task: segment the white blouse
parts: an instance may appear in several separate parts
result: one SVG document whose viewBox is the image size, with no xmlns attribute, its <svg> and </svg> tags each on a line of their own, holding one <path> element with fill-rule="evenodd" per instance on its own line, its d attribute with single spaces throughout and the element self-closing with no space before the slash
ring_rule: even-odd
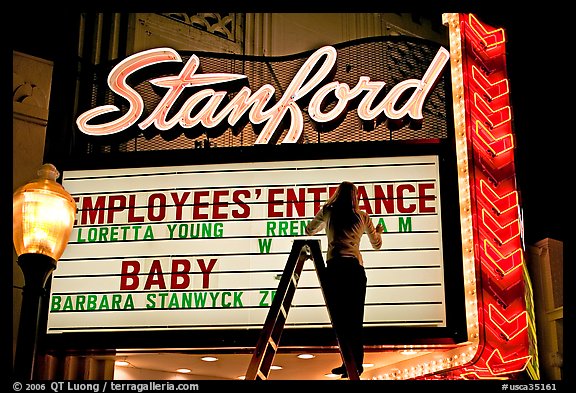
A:
<svg viewBox="0 0 576 393">
<path fill-rule="evenodd" d="M 337 228 L 336 225 L 331 225 L 331 217 L 332 211 L 329 207 L 324 206 L 318 212 L 314 218 L 307 224 L 306 231 L 306 235 L 313 235 L 325 228 L 328 242 L 327 261 L 334 257 L 345 256 L 356 257 L 362 266 L 363 262 L 359 247 L 361 238 L 365 232 L 368 236 L 374 250 L 380 249 L 382 245 L 382 239 L 381 234 L 377 232 L 373 223 L 369 215 L 364 211 L 357 211 L 359 219 L 351 228 Z"/>
</svg>

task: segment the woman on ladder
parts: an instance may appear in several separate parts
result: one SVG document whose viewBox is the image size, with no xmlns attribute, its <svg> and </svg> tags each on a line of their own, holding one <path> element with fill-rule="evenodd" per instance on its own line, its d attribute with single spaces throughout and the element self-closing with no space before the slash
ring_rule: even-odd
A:
<svg viewBox="0 0 576 393">
<path fill-rule="evenodd" d="M 325 203 L 306 227 L 306 235 L 313 235 L 325 228 L 328 244 L 326 262 L 327 266 L 323 280 L 325 297 L 330 306 L 332 320 L 342 350 L 350 349 L 358 371 L 358 375 L 362 375 L 363 369 L 362 364 L 364 359 L 363 336 L 363 322 L 367 280 L 360 251 L 360 241 L 363 235 L 367 235 L 373 248 L 377 250 L 381 248 L 383 227 L 380 223 L 375 227 L 369 214 L 359 208 L 358 189 L 354 183 L 347 181 L 343 181 L 334 193 Z M 346 368 L 344 364 L 332 369 L 332 373 L 340 375 L 344 378 L 348 377 Z"/>
</svg>

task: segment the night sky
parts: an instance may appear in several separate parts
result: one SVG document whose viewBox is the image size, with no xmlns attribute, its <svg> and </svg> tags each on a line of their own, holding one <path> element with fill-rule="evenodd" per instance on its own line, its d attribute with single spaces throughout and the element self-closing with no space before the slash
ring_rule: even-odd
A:
<svg viewBox="0 0 576 393">
<path fill-rule="evenodd" d="M 515 156 L 516 174 L 521 206 L 523 210 L 526 244 L 532 244 L 544 238 L 551 238 L 564 241 L 565 206 L 561 198 L 563 185 L 559 178 L 565 175 L 566 170 L 561 161 L 565 158 L 560 152 L 558 130 L 562 129 L 561 120 L 546 119 L 548 111 L 555 112 L 553 102 L 556 95 L 553 80 L 555 76 L 551 74 L 554 62 L 547 53 L 552 52 L 550 45 L 545 52 L 540 49 L 539 42 L 542 38 L 534 19 L 510 12 L 498 14 L 485 13 L 477 15 L 480 20 L 494 27 L 504 27 L 507 38 L 507 65 L 513 121 L 513 129 L 516 140 L 516 151 Z"/>
</svg>

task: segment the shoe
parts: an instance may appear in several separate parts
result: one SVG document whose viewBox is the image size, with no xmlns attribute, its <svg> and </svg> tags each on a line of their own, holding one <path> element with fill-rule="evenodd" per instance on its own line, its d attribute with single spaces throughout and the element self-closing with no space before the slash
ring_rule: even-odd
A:
<svg viewBox="0 0 576 393">
<path fill-rule="evenodd" d="M 335 368 L 331 370 L 332 372 L 332 374 L 341 375 L 341 378 L 348 378 L 346 367 L 343 365 L 340 366 Z M 358 371 L 358 375 L 360 376 L 363 372 L 363 368 L 361 365 L 360 368 Z"/>
<path fill-rule="evenodd" d="M 340 366 L 335 368 L 334 368 L 331 370 L 332 374 L 341 375 L 346 374 L 346 367 L 343 365 Z"/>
</svg>

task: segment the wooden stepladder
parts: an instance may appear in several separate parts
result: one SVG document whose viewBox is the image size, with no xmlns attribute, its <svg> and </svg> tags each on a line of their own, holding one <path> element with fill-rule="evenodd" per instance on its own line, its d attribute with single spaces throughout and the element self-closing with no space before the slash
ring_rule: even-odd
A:
<svg viewBox="0 0 576 393">
<path fill-rule="evenodd" d="M 332 317 L 330 300 L 326 295 L 324 284 L 325 264 L 322 254 L 319 240 L 308 239 L 306 240 L 295 240 L 277 289 L 264 324 L 262 332 L 257 343 L 245 377 L 246 380 L 266 380 L 275 356 L 278 350 L 281 337 L 305 261 L 309 259 L 313 260 L 332 325 L 335 328 L 334 321 Z M 335 329 L 336 337 L 338 342 L 343 363 L 345 365 L 349 380 L 359 380 L 358 370 L 350 348 L 343 344 L 338 335 L 339 330 Z"/>
</svg>

